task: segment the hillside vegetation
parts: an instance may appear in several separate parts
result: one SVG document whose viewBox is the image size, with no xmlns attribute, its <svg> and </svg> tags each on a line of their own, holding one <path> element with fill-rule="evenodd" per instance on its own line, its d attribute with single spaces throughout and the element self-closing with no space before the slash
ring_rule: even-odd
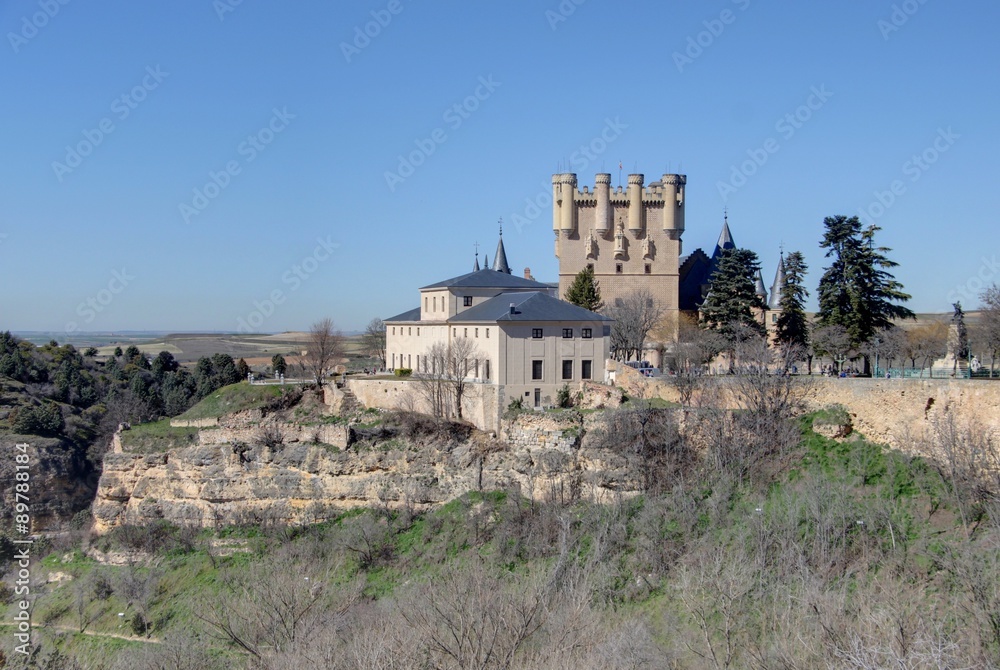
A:
<svg viewBox="0 0 1000 670">
<path fill-rule="evenodd" d="M 672 422 L 678 412 L 635 406 L 607 413 L 607 437 L 650 465 L 649 492 L 636 498 L 592 501 L 561 489 L 534 503 L 513 491 L 472 492 L 427 514 L 385 507 L 350 512 L 328 523 L 296 529 L 274 525 L 197 530 L 165 526 L 121 527 L 101 538 L 79 537 L 53 549 L 43 563 L 35 620 L 39 624 L 39 660 L 52 657 L 52 668 L 577 668 L 882 668 L 995 667 L 1000 661 L 1000 512 L 991 483 L 975 476 L 958 459 L 949 468 L 887 450 L 857 437 L 834 441 L 811 428 L 841 424 L 845 415 L 837 408 L 797 419 L 782 444 L 778 423 L 767 426 L 768 458 L 747 458 L 751 413 L 711 415 L 711 409 L 693 410 L 687 425 L 713 426 L 719 438 L 701 456 L 683 449 L 689 433 Z M 957 443 L 978 439 L 953 426 Z"/>
</svg>

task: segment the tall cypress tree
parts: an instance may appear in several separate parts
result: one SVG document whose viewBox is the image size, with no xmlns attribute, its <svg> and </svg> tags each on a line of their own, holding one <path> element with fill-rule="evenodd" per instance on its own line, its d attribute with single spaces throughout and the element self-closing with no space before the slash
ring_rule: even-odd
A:
<svg viewBox="0 0 1000 670">
<path fill-rule="evenodd" d="M 793 251 L 784 260 L 785 282 L 781 289 L 779 304 L 780 313 L 777 319 L 775 340 L 780 343 L 798 345 L 807 348 L 809 343 L 809 328 L 804 305 L 809 294 L 804 285 L 804 278 L 808 268 L 801 252 Z"/>
<path fill-rule="evenodd" d="M 717 267 L 710 279 L 710 292 L 701 308 L 701 315 L 707 327 L 720 333 L 731 343 L 748 331 L 763 337 L 767 332 L 756 316 L 766 307 L 755 289 L 755 278 L 760 268 L 760 264 L 757 255 L 749 250 L 736 248 L 723 251 L 718 260 Z"/>
<path fill-rule="evenodd" d="M 827 250 L 826 257 L 833 259 L 819 282 L 819 310 L 817 318 L 819 326 L 840 325 L 846 328 L 853 348 L 859 348 L 879 330 L 893 326 L 893 319 L 914 318 L 913 312 L 899 303 L 909 300 L 911 296 L 903 292 L 903 287 L 888 270 L 899 265 L 885 256 L 891 249 L 874 245 L 874 235 L 880 228 L 874 225 L 864 228 L 858 218 L 839 215 L 824 219 L 826 230 L 820 246 Z"/>
<path fill-rule="evenodd" d="M 573 304 L 595 312 L 601 309 L 603 305 L 600 294 L 599 283 L 595 280 L 593 268 L 588 266 L 579 272 L 568 289 L 564 299 Z"/>
</svg>

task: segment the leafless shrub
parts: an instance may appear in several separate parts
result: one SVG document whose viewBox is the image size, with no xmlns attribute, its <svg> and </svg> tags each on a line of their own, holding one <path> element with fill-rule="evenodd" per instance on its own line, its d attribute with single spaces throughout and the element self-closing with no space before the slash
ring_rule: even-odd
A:
<svg viewBox="0 0 1000 670">
<path fill-rule="evenodd" d="M 280 449 L 284 443 L 284 435 L 279 425 L 269 422 L 261 424 L 255 432 L 254 438 L 257 443 L 276 451 Z"/>
</svg>

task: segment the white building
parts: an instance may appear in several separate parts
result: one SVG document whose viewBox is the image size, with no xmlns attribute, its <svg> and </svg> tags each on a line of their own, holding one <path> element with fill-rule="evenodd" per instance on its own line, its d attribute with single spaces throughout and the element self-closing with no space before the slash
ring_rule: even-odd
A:
<svg viewBox="0 0 1000 670">
<path fill-rule="evenodd" d="M 451 350 L 459 338 L 473 339 L 472 360 L 468 361 L 469 378 L 482 383 L 500 386 L 501 409 L 519 396 L 527 408 L 553 404 L 559 389 L 566 384 L 573 388 L 584 380 L 604 381 L 605 360 L 609 357 L 611 319 L 556 298 L 554 287 L 526 278 L 511 276 L 501 236 L 492 268 L 479 269 L 478 257 L 473 272 L 420 288 L 419 307 L 385 320 L 387 362 L 393 368 L 410 368 L 414 375 L 436 372 L 438 363 L 427 352 L 438 342 Z"/>
</svg>

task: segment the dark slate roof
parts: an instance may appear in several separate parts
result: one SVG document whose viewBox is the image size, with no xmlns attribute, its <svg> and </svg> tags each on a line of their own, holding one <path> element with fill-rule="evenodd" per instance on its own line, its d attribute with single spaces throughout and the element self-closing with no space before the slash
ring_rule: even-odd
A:
<svg viewBox="0 0 1000 670">
<path fill-rule="evenodd" d="M 473 272 L 477 272 L 481 269 L 479 264 L 478 257 L 478 253 L 477 253 L 475 258 L 474 269 L 473 267 Z"/>
<path fill-rule="evenodd" d="M 389 318 L 383 320 L 385 322 L 412 321 L 420 321 L 421 311 L 419 305 L 418 307 Z"/>
<path fill-rule="evenodd" d="M 511 271 L 508 265 L 501 232 L 492 269 L 496 271 L 511 274 Z"/>
<path fill-rule="evenodd" d="M 724 250 L 737 248 L 728 225 L 728 221 L 726 218 L 714 251 L 712 257 L 713 262 L 715 262 Z"/>
<path fill-rule="evenodd" d="M 526 292 L 504 293 L 468 309 L 449 319 L 449 322 L 459 323 L 464 322 L 512 322 L 523 321 L 527 322 L 564 321 L 613 321 L 607 317 L 553 297 L 546 292 Z M 510 313 L 510 304 L 514 304 L 514 314 Z"/>
<path fill-rule="evenodd" d="M 780 309 L 780 304 L 782 293 L 786 282 L 786 278 L 783 255 L 780 258 L 774 281 L 771 290 L 771 297 L 769 305 L 769 309 L 774 310 Z"/>
<path fill-rule="evenodd" d="M 490 269 L 484 269 L 479 271 L 466 274 L 423 287 L 420 290 L 457 287 L 474 288 L 489 288 L 508 289 L 521 288 L 542 290 L 547 288 L 546 284 Z"/>
<path fill-rule="evenodd" d="M 755 283 L 755 291 L 756 295 L 760 296 L 765 304 L 767 303 L 767 297 L 768 295 L 765 286 L 763 282 L 762 275 L 760 270 L 758 270 L 757 277 Z"/>
</svg>

